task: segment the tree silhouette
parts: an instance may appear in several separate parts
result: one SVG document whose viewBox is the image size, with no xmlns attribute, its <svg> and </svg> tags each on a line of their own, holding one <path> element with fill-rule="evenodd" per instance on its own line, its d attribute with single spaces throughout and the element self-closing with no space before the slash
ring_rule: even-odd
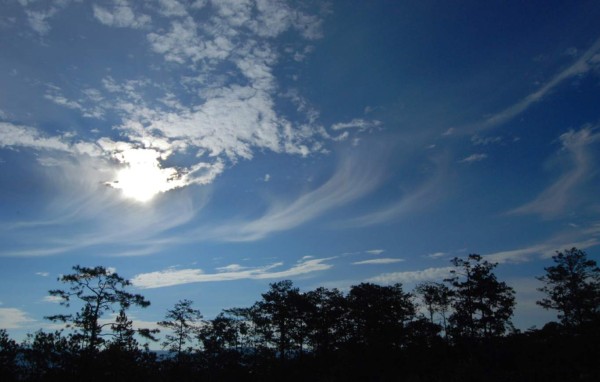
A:
<svg viewBox="0 0 600 382">
<path fill-rule="evenodd" d="M 339 349 L 341 344 L 347 340 L 348 334 L 347 320 L 348 316 L 348 306 L 347 301 L 343 294 L 337 289 L 328 289 L 320 287 L 312 291 L 307 292 L 306 295 L 312 310 L 312 314 L 308 317 L 309 333 L 309 342 L 313 349 L 318 355 L 327 357 L 332 351 Z"/>
<path fill-rule="evenodd" d="M 533 328 L 525 332 L 507 330 L 514 307 L 514 290 L 498 280 L 493 271 L 496 266 L 475 253 L 464 259 L 453 258 L 454 269 L 446 285 L 430 282 L 417 285 L 413 294 L 405 292 L 401 284 L 387 286 L 367 283 L 351 286 L 348 293 L 322 288 L 301 293 L 289 280 L 275 282 L 251 307 L 225 309 L 212 320 L 206 322 L 190 300 L 179 300 L 159 324 L 169 330 L 162 345 L 173 353 L 173 357 L 160 357 L 145 345 L 143 351 L 137 341 L 139 332 L 127 314 L 127 308 L 134 305 L 147 306 L 145 298 L 124 291 L 129 283 L 108 269 L 76 267 L 73 275 L 62 276 L 59 280 L 69 284 L 69 289 L 50 291 L 51 295 L 60 297 L 64 306 L 79 309 L 71 314 L 52 316 L 55 321 L 64 322 L 74 330 L 30 333 L 20 346 L 0 328 L 0 381 L 102 381 L 109 380 L 146 381 L 228 381 L 323 380 L 332 381 L 363 380 L 384 381 L 401 379 L 415 381 L 468 380 L 505 381 L 509 380 L 584 381 L 600 380 L 598 315 L 600 295 L 600 269 L 581 251 L 574 249 L 556 254 L 554 266 L 547 267 L 542 290 L 548 297 L 539 303 L 546 309 L 558 309 L 564 324 L 550 323 L 540 330 Z M 448 313 L 447 341 L 440 334 Z M 419 297 L 424 311 L 417 314 L 414 297 Z"/>
<path fill-rule="evenodd" d="M 556 265 L 544 268 L 547 273 L 537 279 L 545 283 L 539 290 L 548 296 L 536 303 L 546 309 L 554 309 L 558 311 L 558 316 L 565 327 L 576 327 L 599 318 L 600 310 L 600 269 L 594 260 L 588 259 L 585 252 L 576 248 L 559 252 L 552 258 Z"/>
<path fill-rule="evenodd" d="M 185 299 L 177 302 L 173 308 L 168 310 L 164 321 L 158 322 L 158 324 L 172 331 L 172 334 L 167 334 L 163 343 L 163 347 L 176 354 L 179 361 L 183 353 L 192 350 L 187 346 L 194 338 L 197 333 L 199 321 L 203 318 L 199 310 L 192 308 L 193 301 Z"/>
<path fill-rule="evenodd" d="M 451 271 L 451 277 L 446 280 L 454 289 L 454 297 L 453 304 L 454 312 L 450 317 L 453 332 L 457 337 L 478 338 L 488 338 L 503 335 L 512 324 L 510 320 L 513 314 L 515 303 L 515 291 L 504 282 L 499 282 L 492 270 L 498 265 L 490 263 L 477 254 L 470 254 L 467 260 L 455 258 L 451 261 L 456 268 Z"/>
<path fill-rule="evenodd" d="M 256 303 L 253 310 L 253 321 L 266 341 L 266 345 L 272 343 L 276 346 L 280 360 L 284 361 L 291 346 L 292 334 L 297 317 L 297 305 L 299 290 L 293 287 L 292 281 L 288 280 L 282 281 L 270 284 L 270 290 L 262 295 L 262 300 Z"/>
<path fill-rule="evenodd" d="M 0 379 L 4 381 L 16 380 L 16 375 L 18 370 L 16 361 L 18 353 L 18 346 L 14 340 L 10 339 L 5 329 L 0 329 Z"/>
<path fill-rule="evenodd" d="M 22 346 L 24 356 L 23 361 L 28 379 L 35 380 L 51 379 L 55 376 L 62 376 L 73 373 L 75 368 L 75 360 L 81 350 L 78 341 L 71 341 L 71 337 L 63 336 L 61 331 L 49 332 L 45 332 L 40 330 L 33 334 L 28 334 L 26 339 Z"/>
<path fill-rule="evenodd" d="M 104 341 L 102 334 L 103 328 L 119 325 L 116 321 L 101 322 L 100 319 L 107 313 L 124 312 L 132 306 L 148 307 L 150 303 L 142 295 L 129 293 L 125 289 L 132 284 L 114 272 L 101 266 L 90 268 L 77 265 L 73 267 L 75 273 L 62 276 L 57 280 L 70 286 L 67 290 L 57 289 L 48 291 L 50 295 L 61 298 L 60 304 L 68 308 L 75 299 L 84 304 L 76 314 L 59 314 L 45 317 L 53 322 L 64 322 L 69 327 L 75 329 L 76 333 L 75 338 L 80 340 L 88 352 L 95 352 Z"/>
<path fill-rule="evenodd" d="M 403 291 L 401 283 L 390 286 L 382 286 L 370 283 L 362 283 L 352 287 L 347 297 L 349 306 L 349 319 L 352 330 L 352 341 L 356 344 L 364 346 L 368 349 L 387 350 L 401 347 L 405 339 L 405 324 L 414 318 L 416 310 L 411 299 L 412 295 Z"/>
<path fill-rule="evenodd" d="M 439 315 L 441 319 L 441 325 L 444 331 L 445 335 L 447 335 L 447 314 L 451 307 L 453 296 L 453 291 L 444 284 L 435 282 L 424 282 L 416 286 L 415 291 L 420 297 L 429 315 L 429 321 L 433 324 L 437 324 L 434 319 L 435 314 Z"/>
</svg>

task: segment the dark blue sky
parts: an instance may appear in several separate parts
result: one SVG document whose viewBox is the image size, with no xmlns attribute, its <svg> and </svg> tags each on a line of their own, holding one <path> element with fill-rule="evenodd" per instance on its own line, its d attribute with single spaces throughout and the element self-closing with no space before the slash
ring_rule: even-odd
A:
<svg viewBox="0 0 600 382">
<path fill-rule="evenodd" d="M 250 305 L 274 281 L 291 278 L 302 290 L 322 286 L 344 288 L 362 282 L 403 283 L 409 291 L 419 281 L 444 279 L 452 258 L 477 252 L 498 263 L 497 274 L 517 290 L 518 305 L 514 322 L 521 328 L 542 324 L 554 316 L 535 306 L 537 282 L 554 251 L 576 246 L 599 259 L 600 215 L 598 167 L 600 100 L 600 7 L 596 1 L 564 2 L 330 1 L 97 1 L 0 1 L 0 242 L 0 325 L 18 336 L 50 325 L 42 318 L 61 309 L 46 294 L 72 265 L 113 267 L 153 303 L 149 310 L 133 312 L 138 323 L 157 322 L 178 299 L 189 298 L 209 318 L 224 308 Z"/>
</svg>

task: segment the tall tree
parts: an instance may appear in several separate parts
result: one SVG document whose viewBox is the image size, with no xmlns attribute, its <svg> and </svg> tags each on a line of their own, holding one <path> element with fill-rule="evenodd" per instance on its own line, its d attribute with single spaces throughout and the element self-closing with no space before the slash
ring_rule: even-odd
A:
<svg viewBox="0 0 600 382">
<path fill-rule="evenodd" d="M 198 331 L 200 322 L 202 315 L 200 311 L 192 307 L 193 301 L 185 299 L 177 302 L 173 308 L 168 310 L 164 321 L 158 322 L 158 324 L 170 330 L 173 334 L 167 334 L 163 343 L 163 347 L 168 349 L 172 352 L 176 353 L 178 359 L 181 359 L 182 355 L 190 350 L 191 346 L 188 346 L 195 337 Z"/>
<path fill-rule="evenodd" d="M 559 252 L 552 258 L 556 265 L 544 268 L 547 274 L 537 278 L 546 285 L 538 289 L 548 297 L 536 302 L 545 309 L 554 309 L 559 312 L 558 316 L 564 326 L 571 327 L 576 327 L 599 318 L 600 312 L 600 269 L 594 260 L 588 259 L 585 252 L 576 248 Z"/>
<path fill-rule="evenodd" d="M 262 334 L 267 343 L 273 343 L 277 349 L 281 361 L 285 360 L 287 354 L 290 350 L 293 330 L 298 318 L 297 304 L 299 292 L 298 288 L 293 287 L 292 281 L 288 280 L 282 281 L 270 284 L 270 290 L 262 295 L 262 300 L 257 302 L 253 308 L 253 320 L 258 329 Z"/>
<path fill-rule="evenodd" d="M 309 336 L 309 342 L 315 352 L 321 356 L 326 356 L 331 352 L 339 348 L 342 343 L 347 340 L 348 330 L 347 324 L 348 310 L 348 306 L 347 301 L 343 294 L 337 289 L 328 289 L 320 287 L 312 291 L 307 292 L 306 297 L 311 307 L 312 311 L 308 318 Z"/>
<path fill-rule="evenodd" d="M 439 315 L 445 335 L 447 330 L 447 315 L 451 307 L 453 296 L 453 291 L 444 284 L 435 282 L 424 282 L 416 286 L 415 291 L 420 297 L 429 315 L 429 321 L 433 324 L 437 324 L 434 319 L 435 314 Z"/>
<path fill-rule="evenodd" d="M 363 283 L 351 287 L 347 297 L 349 309 L 348 318 L 352 333 L 352 342 L 367 349 L 375 349 L 382 350 L 397 349 L 403 346 L 406 338 L 406 324 L 415 318 L 416 309 L 412 301 L 412 295 L 403 291 L 401 283 L 388 286 L 382 286 L 370 283 Z"/>
<path fill-rule="evenodd" d="M 515 303 L 515 291 L 505 283 L 498 281 L 493 271 L 497 264 L 486 261 L 479 254 L 470 254 L 467 259 L 454 258 L 451 262 L 456 267 L 451 272 L 451 277 L 446 280 L 453 287 L 455 296 L 453 303 L 454 312 L 450 317 L 453 333 L 459 337 L 486 338 L 503 335 L 512 324 L 510 320 L 513 314 Z"/>
<path fill-rule="evenodd" d="M 63 322 L 76 331 L 76 338 L 80 339 L 87 351 L 96 351 L 104 341 L 102 337 L 104 328 L 119 325 L 116 321 L 107 320 L 103 322 L 99 320 L 108 313 L 124 312 L 132 306 L 138 306 L 144 308 L 149 306 L 150 302 L 141 295 L 127 292 L 126 288 L 131 285 L 130 281 L 123 278 L 111 270 L 101 266 L 91 268 L 78 266 L 73 266 L 74 273 L 61 276 L 58 280 L 63 283 L 69 285 L 68 289 L 60 289 L 50 290 L 49 295 L 60 298 L 60 304 L 68 308 L 75 300 L 83 304 L 79 311 L 74 314 L 59 314 L 45 317 L 53 322 Z"/>
<path fill-rule="evenodd" d="M 208 321 L 198 332 L 198 338 L 202 343 L 204 351 L 210 355 L 217 355 L 229 349 L 237 349 L 238 337 L 236 323 L 235 319 L 226 315 L 222 312 L 212 320 Z"/>
</svg>

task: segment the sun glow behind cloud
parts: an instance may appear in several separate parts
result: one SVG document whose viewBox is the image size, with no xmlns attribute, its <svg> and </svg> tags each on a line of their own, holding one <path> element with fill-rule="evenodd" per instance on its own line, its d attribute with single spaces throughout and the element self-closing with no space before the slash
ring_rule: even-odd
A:
<svg viewBox="0 0 600 382">
<path fill-rule="evenodd" d="M 127 166 L 119 171 L 116 180 L 107 184 L 111 187 L 122 190 L 124 196 L 135 200 L 139 202 L 149 202 L 156 194 L 186 185 L 185 184 L 176 168 L 161 168 L 159 160 L 162 154 L 155 150 L 149 149 L 127 149 L 115 156 L 118 160 Z"/>
</svg>

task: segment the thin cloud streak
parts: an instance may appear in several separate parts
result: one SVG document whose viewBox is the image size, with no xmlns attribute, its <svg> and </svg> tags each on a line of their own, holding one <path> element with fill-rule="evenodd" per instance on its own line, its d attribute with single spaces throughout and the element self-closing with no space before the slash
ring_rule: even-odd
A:
<svg viewBox="0 0 600 382">
<path fill-rule="evenodd" d="M 574 201 L 578 201 L 573 196 L 579 186 L 587 177 L 592 169 L 592 162 L 588 147 L 591 144 L 600 140 L 600 133 L 593 133 L 593 129 L 589 127 L 585 127 L 576 132 L 572 130 L 560 136 L 563 150 L 569 152 L 569 159 L 572 163 L 571 169 L 565 173 L 554 183 L 532 201 L 512 210 L 507 213 L 509 215 L 538 214 L 546 218 L 556 216 L 565 211 L 567 207 L 572 205 Z"/>
<path fill-rule="evenodd" d="M 438 169 L 432 178 L 422 184 L 416 189 L 404 196 L 396 202 L 372 212 L 359 217 L 350 219 L 344 222 L 337 223 L 338 226 L 346 228 L 349 227 L 364 227 L 379 224 L 403 217 L 408 214 L 430 205 L 443 195 L 441 187 L 444 176 L 442 169 Z"/>
<path fill-rule="evenodd" d="M 270 208 L 263 216 L 255 220 L 228 224 L 211 231 L 209 238 L 230 241 L 253 241 L 261 239 L 273 233 L 289 230 L 307 222 L 335 208 L 345 205 L 366 195 L 378 186 L 384 172 L 379 163 L 366 162 L 357 155 L 352 155 L 343 159 L 336 172 L 326 183 L 314 190 L 302 195 L 292 202 L 283 207 L 279 204 Z"/>
<path fill-rule="evenodd" d="M 131 279 L 132 284 L 138 288 L 147 289 L 172 286 L 191 283 L 229 281 L 247 279 L 282 279 L 328 270 L 334 266 L 326 262 L 334 257 L 329 258 L 311 259 L 302 260 L 290 268 L 282 270 L 276 270 L 283 265 L 282 261 L 261 267 L 227 270 L 219 269 L 219 272 L 210 274 L 205 273 L 200 269 L 181 269 L 179 270 L 171 269 L 155 272 L 138 274 Z"/>
<path fill-rule="evenodd" d="M 351 264 L 356 265 L 372 265 L 389 264 L 401 262 L 405 261 L 404 259 L 392 258 L 380 258 L 378 259 L 366 260 L 354 262 Z"/>
<path fill-rule="evenodd" d="M 558 251 L 575 247 L 583 250 L 589 248 L 594 247 L 600 244 L 600 239 L 596 237 L 589 238 L 576 241 L 569 241 L 560 237 L 552 239 L 545 243 L 538 244 L 523 248 L 512 250 L 497 252 L 485 255 L 484 258 L 492 262 L 499 263 L 522 263 L 530 261 L 535 257 L 544 258 L 549 258 L 556 254 L 557 249 Z"/>
<path fill-rule="evenodd" d="M 557 86 L 564 81 L 575 76 L 583 74 L 591 70 L 596 63 L 593 59 L 600 50 L 600 39 L 597 39 L 591 47 L 574 63 L 566 69 L 555 76 L 537 91 L 530 94 L 520 101 L 498 113 L 486 119 L 478 128 L 487 129 L 503 124 L 514 118 L 529 108 L 533 104 L 539 101 Z"/>
</svg>

